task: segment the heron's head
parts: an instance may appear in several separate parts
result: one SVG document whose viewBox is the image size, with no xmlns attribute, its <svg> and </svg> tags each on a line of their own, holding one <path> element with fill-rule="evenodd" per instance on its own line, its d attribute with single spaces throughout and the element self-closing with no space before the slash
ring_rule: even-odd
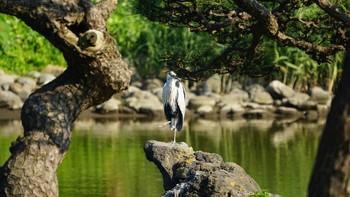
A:
<svg viewBox="0 0 350 197">
<path fill-rule="evenodd" d="M 169 71 L 167 75 L 167 80 L 172 78 L 177 79 L 178 79 L 177 75 L 172 71 Z"/>
</svg>

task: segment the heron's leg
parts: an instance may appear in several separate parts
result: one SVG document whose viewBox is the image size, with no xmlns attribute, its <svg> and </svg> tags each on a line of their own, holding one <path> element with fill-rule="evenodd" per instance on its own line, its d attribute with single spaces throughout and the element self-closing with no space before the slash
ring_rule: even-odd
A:
<svg viewBox="0 0 350 197">
<path fill-rule="evenodd" d="M 160 128 L 165 126 L 165 125 L 170 123 L 172 121 L 167 121 L 169 122 L 166 122 L 157 126 L 156 127 L 156 128 Z"/>
<path fill-rule="evenodd" d="M 175 118 L 171 118 L 170 125 L 170 129 L 172 130 L 176 130 L 176 119 Z"/>
<path fill-rule="evenodd" d="M 176 142 L 176 131 L 177 133 L 176 129 L 172 130 L 174 131 L 174 139 L 171 145 L 174 145 Z"/>
</svg>

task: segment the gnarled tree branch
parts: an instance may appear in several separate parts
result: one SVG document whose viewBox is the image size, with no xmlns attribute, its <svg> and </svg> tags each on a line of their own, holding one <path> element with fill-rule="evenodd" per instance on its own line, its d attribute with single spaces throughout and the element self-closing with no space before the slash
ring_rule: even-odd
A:
<svg viewBox="0 0 350 197">
<path fill-rule="evenodd" d="M 315 3 L 320 7 L 328 14 L 337 20 L 341 21 L 348 26 L 350 26 L 350 17 L 344 13 L 339 10 L 335 4 L 333 4 L 327 0 L 314 0 Z"/>
<path fill-rule="evenodd" d="M 157 21 L 171 26 L 184 27 L 188 27 L 191 31 L 208 33 L 222 45 L 229 47 L 236 43 L 236 48 L 241 48 L 242 50 L 233 51 L 225 57 L 220 56 L 223 61 L 219 62 L 222 66 L 215 65 L 207 66 L 216 72 L 235 71 L 243 71 L 240 73 L 250 73 L 249 70 L 253 68 L 247 65 L 251 64 L 259 64 L 263 58 L 264 54 L 271 54 L 267 48 L 268 40 L 276 41 L 280 45 L 299 48 L 301 51 L 305 51 L 311 57 L 319 62 L 330 62 L 331 56 L 340 51 L 344 51 L 346 46 L 347 40 L 346 32 L 348 32 L 347 17 L 345 13 L 338 12 L 333 6 L 323 3 L 327 0 L 320 0 L 318 5 L 325 4 L 322 9 L 311 7 L 312 1 L 276 1 L 268 0 L 264 1 L 250 0 L 242 0 L 226 1 L 219 3 L 208 1 L 203 2 L 187 0 L 146 0 L 138 2 L 137 11 L 152 21 Z M 203 68 L 193 64 L 181 65 L 181 70 L 186 69 L 191 73 L 195 73 Z M 343 17 L 342 21 L 337 19 L 336 14 Z M 324 12 L 321 10 L 331 9 L 333 12 Z M 227 60 L 233 60 L 230 62 L 238 64 L 227 64 Z M 264 65 L 256 65 L 255 68 L 260 67 L 264 67 Z M 316 13 L 309 14 L 309 9 Z M 221 50 L 221 45 L 216 49 Z M 267 65 L 268 68 L 274 65 Z M 317 17 L 312 15 L 317 13 Z"/>
<path fill-rule="evenodd" d="M 281 31 L 280 31 L 278 22 L 276 17 L 265 7 L 261 4 L 254 0 L 235 0 L 236 4 L 238 5 L 248 13 L 250 14 L 262 23 L 261 26 L 267 30 L 269 34 L 276 38 L 276 40 L 284 45 L 289 46 L 296 47 L 306 52 L 306 53 L 313 54 L 313 58 L 321 62 L 329 61 L 327 58 L 327 56 L 335 54 L 337 52 L 345 50 L 345 47 L 341 45 L 329 46 L 323 46 L 319 45 L 303 40 L 299 40 L 287 35 Z"/>
<path fill-rule="evenodd" d="M 44 36 L 55 46 L 62 51 L 68 65 L 67 70 L 54 80 L 31 94 L 24 104 L 21 115 L 24 132 L 24 136 L 17 139 L 10 149 L 12 155 L 0 170 L 0 196 L 58 196 L 56 171 L 67 151 L 70 143 L 72 124 L 81 112 L 90 107 L 101 103 L 107 100 L 115 93 L 127 89 L 131 74 L 121 56 L 115 44 L 115 40 L 107 33 L 106 20 L 115 7 L 114 2 L 110 0 L 103 1 L 96 5 L 86 0 L 69 0 L 35 1 L 16 0 L 12 1 L 0 0 L 0 11 L 20 18 L 29 26 Z"/>
</svg>

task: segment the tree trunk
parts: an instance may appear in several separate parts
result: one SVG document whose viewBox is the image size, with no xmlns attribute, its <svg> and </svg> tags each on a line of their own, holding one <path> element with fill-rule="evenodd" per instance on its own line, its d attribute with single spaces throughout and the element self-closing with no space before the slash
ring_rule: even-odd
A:
<svg viewBox="0 0 350 197">
<path fill-rule="evenodd" d="M 56 171 L 63 159 L 69 147 L 71 135 L 72 124 L 82 111 L 94 105 L 99 104 L 107 100 L 115 93 L 128 87 L 131 73 L 116 47 L 114 39 L 107 33 L 106 20 L 115 7 L 115 1 L 107 0 L 94 4 L 87 0 L 60 0 L 48 1 L 0 0 L 0 12 L 16 16 L 22 20 L 33 29 L 37 31 L 44 36 L 55 46 L 62 51 L 68 65 L 67 70 L 53 81 L 32 93 L 25 102 L 21 114 L 22 122 L 24 129 L 24 135 L 16 140 L 12 145 L 10 149 L 12 155 L 0 169 L 0 196 L 47 196 L 51 197 L 58 196 L 58 189 Z"/>
<path fill-rule="evenodd" d="M 348 44 L 347 53 L 344 62 L 343 74 L 334 98 L 332 104 L 331 109 L 328 115 L 327 122 L 320 142 L 313 172 L 309 186 L 309 196 L 320 197 L 330 196 L 337 197 L 346 197 L 350 195 L 350 170 L 350 106 L 350 43 Z"/>
</svg>

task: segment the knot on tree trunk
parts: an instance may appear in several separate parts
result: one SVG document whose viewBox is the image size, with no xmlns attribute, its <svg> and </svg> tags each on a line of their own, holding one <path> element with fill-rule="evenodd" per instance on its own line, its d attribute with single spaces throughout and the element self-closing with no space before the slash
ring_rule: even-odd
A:
<svg viewBox="0 0 350 197">
<path fill-rule="evenodd" d="M 85 50 L 93 52 L 99 51 L 103 46 L 105 42 L 105 40 L 103 32 L 96 30 L 92 29 L 87 31 L 79 38 L 78 42 L 78 46 L 83 50 Z"/>
<path fill-rule="evenodd" d="M 144 149 L 147 159 L 155 163 L 158 168 L 161 172 L 163 177 L 163 186 L 166 191 L 163 195 L 164 197 L 177 196 L 248 196 L 261 190 L 258 184 L 245 172 L 243 168 L 232 162 L 224 162 L 220 155 L 213 153 L 208 153 L 200 151 L 195 151 L 184 142 L 175 144 L 155 141 L 149 141 L 145 144 Z"/>
</svg>

